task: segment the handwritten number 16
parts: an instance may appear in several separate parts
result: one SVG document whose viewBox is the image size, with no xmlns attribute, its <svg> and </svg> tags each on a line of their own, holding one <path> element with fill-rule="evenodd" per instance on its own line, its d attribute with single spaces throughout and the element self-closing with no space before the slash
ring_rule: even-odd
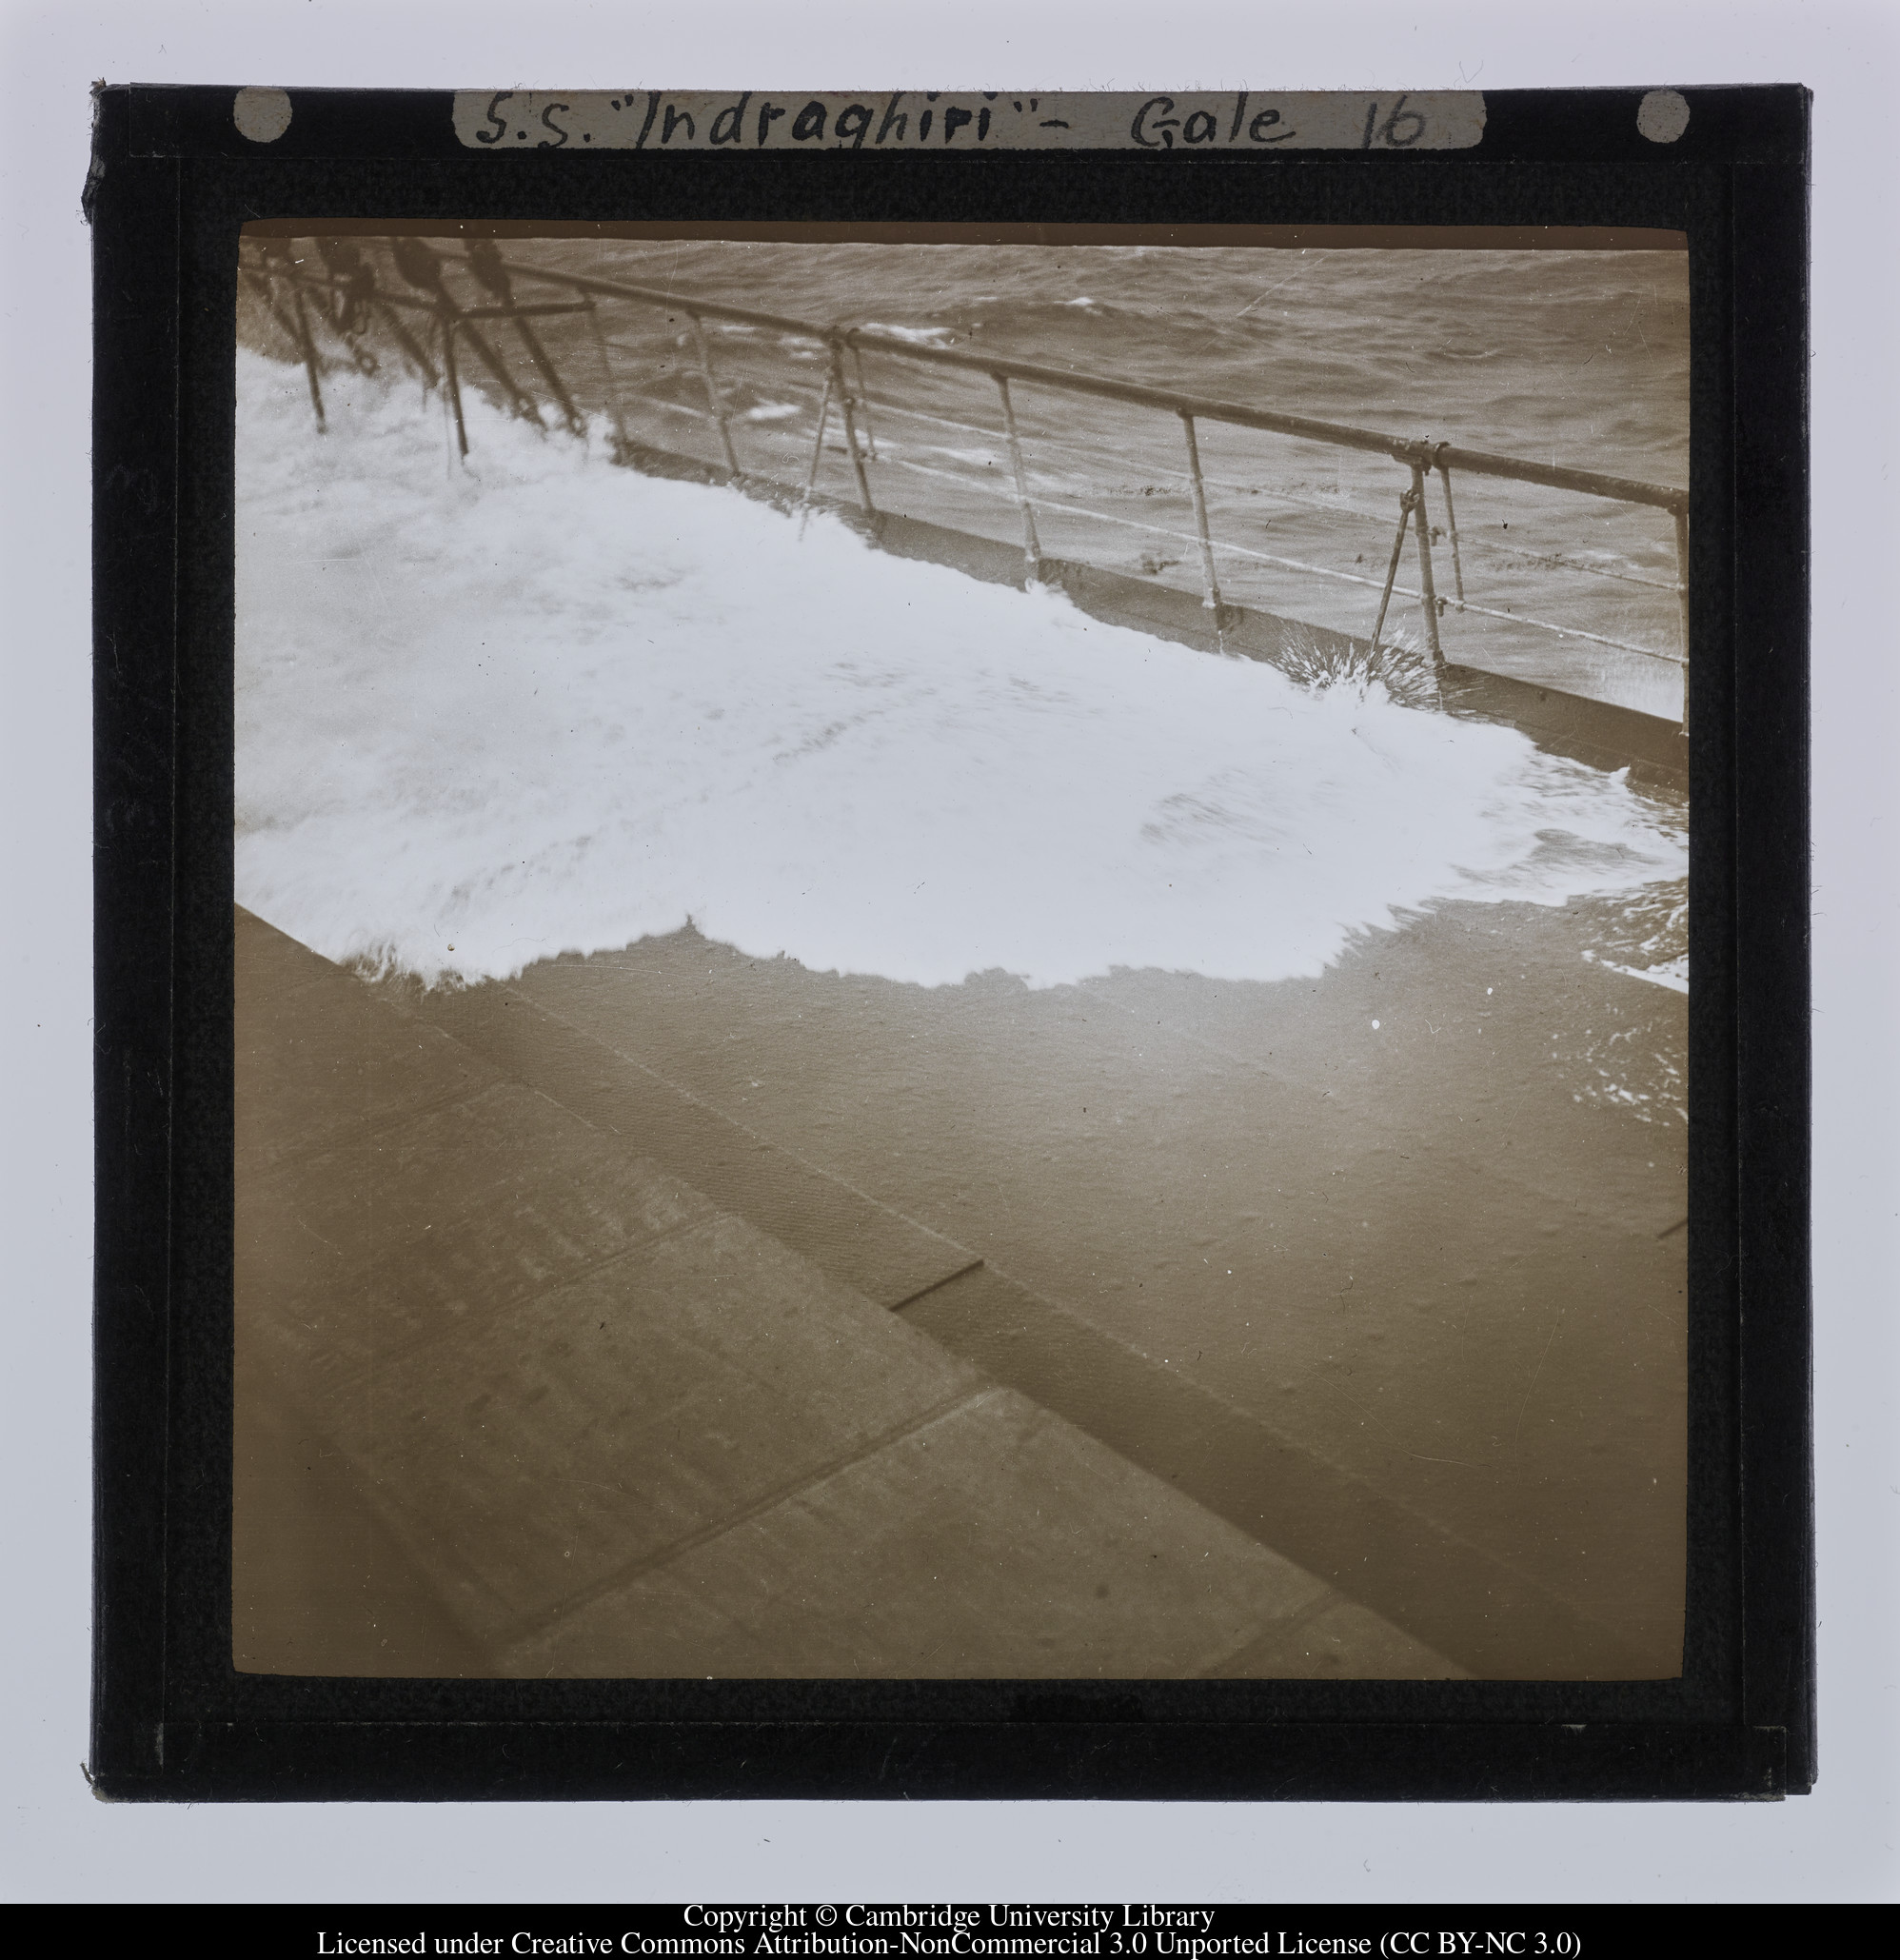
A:
<svg viewBox="0 0 1900 1960">
<path fill-rule="evenodd" d="M 1405 109 L 1408 95 L 1400 94 L 1382 123 L 1377 122 L 1379 104 L 1376 99 L 1368 104 L 1361 148 L 1367 149 L 1374 148 L 1376 143 L 1388 147 L 1404 148 L 1415 144 L 1423 134 L 1426 127 L 1425 119 L 1418 112 Z M 1399 134 L 1399 124 L 1409 124 L 1413 126 L 1405 134 Z"/>
</svg>

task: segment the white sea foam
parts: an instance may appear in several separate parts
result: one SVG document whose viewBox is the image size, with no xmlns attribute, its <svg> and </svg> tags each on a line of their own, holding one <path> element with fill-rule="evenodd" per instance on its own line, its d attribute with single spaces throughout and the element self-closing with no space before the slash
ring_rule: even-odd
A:
<svg viewBox="0 0 1900 1960">
<path fill-rule="evenodd" d="M 331 959 L 381 960 L 434 980 L 508 976 L 556 952 L 616 947 L 686 924 L 752 954 L 933 985 L 997 968 L 1046 986 L 1125 965 L 1262 980 L 1319 971 L 1355 934 L 1441 897 L 1557 901 L 1682 875 L 1680 830 L 1613 777 L 1540 755 L 1518 733 L 1400 706 L 1376 686 L 1303 687 L 1269 666 L 1217 658 L 1091 620 L 1059 597 L 982 584 L 948 568 L 887 557 L 826 516 L 806 526 L 732 490 L 647 478 L 506 418 L 471 392 L 469 466 L 453 465 L 441 414 L 418 412 L 414 390 L 332 378 L 328 434 L 314 434 L 302 372 L 239 354 L 236 892 L 241 902 Z"/>
<path fill-rule="evenodd" d="M 863 331 L 920 346 L 942 347 L 952 345 L 956 337 L 954 329 L 946 327 L 923 327 L 870 321 L 862 324 Z"/>
</svg>

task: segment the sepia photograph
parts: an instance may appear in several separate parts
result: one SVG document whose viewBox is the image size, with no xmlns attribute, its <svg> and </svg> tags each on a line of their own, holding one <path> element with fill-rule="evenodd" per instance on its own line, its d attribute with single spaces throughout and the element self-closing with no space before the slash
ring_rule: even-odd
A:
<svg viewBox="0 0 1900 1960">
<path fill-rule="evenodd" d="M 235 1346 L 231 1662 L 254 1675 L 562 1679 L 1660 1681 L 1684 1672 L 1687 1417 L 1690 256 L 1678 232 L 1091 226 L 414 225 L 302 219 L 245 228 L 235 326 Z"/>
</svg>

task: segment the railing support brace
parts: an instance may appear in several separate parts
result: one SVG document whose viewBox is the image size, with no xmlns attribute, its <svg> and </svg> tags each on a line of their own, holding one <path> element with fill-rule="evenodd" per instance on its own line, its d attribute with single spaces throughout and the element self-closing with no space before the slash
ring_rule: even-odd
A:
<svg viewBox="0 0 1900 1960">
<path fill-rule="evenodd" d="M 513 320 L 525 351 L 547 386 L 571 433 L 584 436 L 586 427 L 571 396 L 528 317 L 517 310 L 513 293 L 511 273 L 492 241 L 477 239 L 465 246 L 465 262 L 478 282 L 498 300 L 501 316 Z M 498 377 L 508 389 L 514 386 L 505 369 Z M 522 401 L 533 406 L 523 393 Z M 540 425 L 538 411 L 532 417 Z M 590 296 L 584 304 L 592 307 Z"/>
<path fill-rule="evenodd" d="M 456 319 L 445 305 L 441 312 L 444 367 L 446 388 L 452 406 L 460 455 L 465 461 L 469 451 L 455 350 Z"/>
<path fill-rule="evenodd" d="M 516 383 L 506 366 L 473 321 L 464 317 L 460 308 L 453 308 L 457 329 L 509 401 L 515 414 L 541 429 L 545 426 L 535 399 Z"/>
<path fill-rule="evenodd" d="M 1179 417 L 1183 430 L 1189 467 L 1192 498 L 1198 542 L 1204 590 L 1203 606 L 1213 615 L 1217 630 L 1223 623 L 1224 616 L 1215 565 L 1203 480 L 1199 461 L 1194 417 L 1190 411 L 1180 410 Z"/>
<path fill-rule="evenodd" d="M 529 320 L 511 313 L 517 330 L 531 360 L 546 384 L 570 432 L 577 435 L 585 434 L 585 422 L 556 366 Z"/>
<path fill-rule="evenodd" d="M 862 454 L 859 445 L 853 401 L 845 378 L 841 342 L 833 341 L 832 346 L 832 377 L 834 388 L 840 402 L 849 452 L 855 472 L 862 508 L 867 517 L 875 518 L 877 514 L 869 485 Z"/>
<path fill-rule="evenodd" d="M 1420 571 L 1422 607 L 1425 619 L 1427 643 L 1435 667 L 1442 667 L 1444 661 L 1438 631 L 1438 604 L 1435 592 L 1430 541 L 1430 526 L 1425 505 L 1425 479 L 1423 465 L 1415 461 L 1413 465 L 1413 510 Z"/>
<path fill-rule="evenodd" d="M 421 374 L 426 391 L 433 389 L 441 381 L 425 345 L 426 335 L 421 340 L 410 334 L 395 307 L 372 286 L 368 288 L 370 301 L 390 330 L 401 351 Z"/>
<path fill-rule="evenodd" d="M 1023 527 L 1025 558 L 1025 581 L 1028 585 L 1041 582 L 1041 553 L 1008 382 L 1005 376 L 997 375 L 995 379 L 1000 398 L 1007 446 L 1012 467 L 1018 505 Z"/>
<path fill-rule="evenodd" d="M 327 417 L 320 386 L 317 353 L 301 286 L 293 284 L 292 290 L 298 337 L 306 365 L 310 397 L 318 429 L 321 433 L 327 429 Z"/>
<path fill-rule="evenodd" d="M 858 400 L 863 410 L 868 453 L 872 461 L 878 460 L 878 449 L 869 396 L 863 369 L 861 348 L 853 344 L 853 357 L 857 382 Z"/>
<path fill-rule="evenodd" d="M 1404 544 L 1406 531 L 1419 493 L 1415 486 L 1402 493 L 1399 517 L 1371 641 L 1371 652 L 1375 657 L 1378 653 L 1384 625 Z"/>
<path fill-rule="evenodd" d="M 717 426 L 727 465 L 735 479 L 742 475 L 730 435 L 727 411 L 718 386 L 712 364 L 709 346 L 699 313 L 689 313 L 700 365 L 713 418 Z"/>
<path fill-rule="evenodd" d="M 802 542 L 808 517 L 810 504 L 821 465 L 824 440 L 834 387 L 832 371 L 827 370 L 821 398 L 812 456 L 800 503 L 800 522 L 799 536 Z"/>
</svg>

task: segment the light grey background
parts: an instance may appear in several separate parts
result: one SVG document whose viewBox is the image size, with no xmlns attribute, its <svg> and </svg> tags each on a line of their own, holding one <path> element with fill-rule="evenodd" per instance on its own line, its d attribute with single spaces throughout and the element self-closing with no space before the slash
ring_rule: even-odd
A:
<svg viewBox="0 0 1900 1960">
<path fill-rule="evenodd" d="M 1892 1303 L 1900 1234 L 1894 790 L 1900 730 L 1893 599 L 1881 575 L 1896 523 L 1891 105 L 1900 80 L 1900 27 L 1888 5 L 1694 5 L 1616 0 L 1567 10 L 1445 0 L 1432 9 L 1345 0 L 1317 19 L 1233 0 L 1188 0 L 1167 10 L 1119 0 L 978 0 L 924 17 L 868 0 L 713 0 L 687 19 L 581 0 L 228 0 L 151 10 L 132 0 L 0 2 L 4 231 L 6 710 L 0 715 L 6 1074 L 4 1468 L 7 1590 L 0 1897 L 60 1900 L 526 1900 L 837 1896 L 1537 1901 L 1892 1898 L 1897 1891 L 1895 1519 L 1900 1508 Z M 1460 88 L 1803 81 L 1816 89 L 1815 348 L 1817 1312 L 1823 1697 L 1821 1785 L 1813 1798 L 1764 1807 L 727 1806 L 100 1806 L 87 1794 L 89 1241 L 88 237 L 79 217 L 90 80 L 430 87 L 653 80 L 687 89 L 730 83 L 734 50 L 780 86 Z"/>
</svg>

